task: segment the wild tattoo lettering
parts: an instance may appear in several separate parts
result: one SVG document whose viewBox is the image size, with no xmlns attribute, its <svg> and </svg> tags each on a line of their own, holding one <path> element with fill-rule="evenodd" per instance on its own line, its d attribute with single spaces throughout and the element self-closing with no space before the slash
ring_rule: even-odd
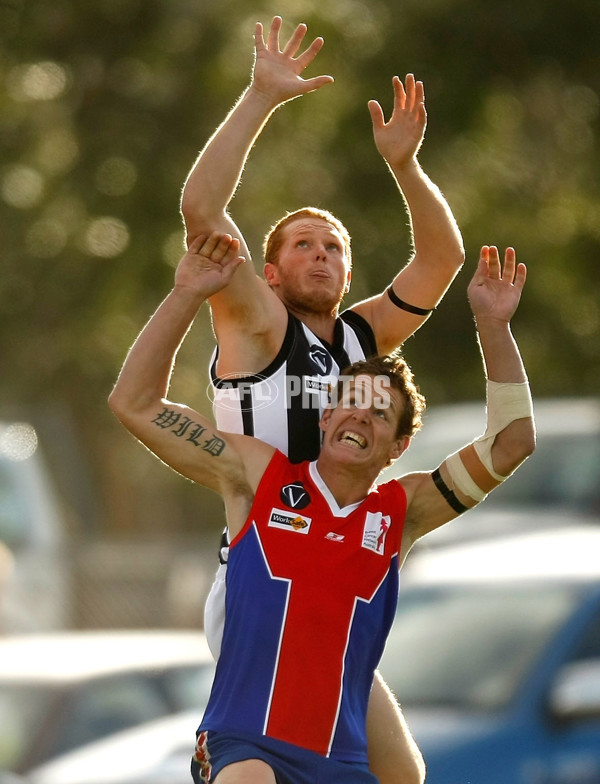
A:
<svg viewBox="0 0 600 784">
<path fill-rule="evenodd" d="M 168 408 L 164 408 L 162 412 L 158 413 L 152 421 L 156 426 L 164 430 L 170 430 L 177 438 L 182 438 L 207 452 L 212 456 L 219 456 L 222 452 L 225 446 L 225 442 L 220 438 L 211 433 L 207 433 L 207 428 L 196 422 L 188 417 Z"/>
</svg>

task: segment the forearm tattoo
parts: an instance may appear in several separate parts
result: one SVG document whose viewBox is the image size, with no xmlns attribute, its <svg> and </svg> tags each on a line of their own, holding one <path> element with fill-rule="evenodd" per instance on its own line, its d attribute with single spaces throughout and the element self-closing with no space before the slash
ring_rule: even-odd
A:
<svg viewBox="0 0 600 784">
<path fill-rule="evenodd" d="M 199 423 L 171 409 L 164 408 L 162 412 L 158 413 L 152 421 L 156 426 L 164 430 L 169 430 L 175 436 L 179 438 L 183 438 L 187 441 L 216 457 L 222 453 L 225 447 L 224 440 L 214 435 Z"/>
</svg>

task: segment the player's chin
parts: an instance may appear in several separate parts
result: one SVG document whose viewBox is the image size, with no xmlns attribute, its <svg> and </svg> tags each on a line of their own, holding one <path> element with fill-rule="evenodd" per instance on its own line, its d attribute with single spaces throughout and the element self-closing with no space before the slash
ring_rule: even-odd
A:
<svg viewBox="0 0 600 784">
<path fill-rule="evenodd" d="M 310 290 L 306 292 L 305 299 L 308 305 L 314 310 L 328 312 L 333 311 L 338 307 L 342 300 L 343 296 L 343 292 L 339 291 L 329 280 L 327 282 L 322 281 L 310 287 Z"/>
</svg>

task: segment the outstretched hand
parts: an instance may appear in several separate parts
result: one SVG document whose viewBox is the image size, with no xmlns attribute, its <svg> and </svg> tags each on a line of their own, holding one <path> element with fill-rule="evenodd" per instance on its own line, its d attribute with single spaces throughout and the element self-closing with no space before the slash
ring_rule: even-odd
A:
<svg viewBox="0 0 600 784">
<path fill-rule="evenodd" d="M 373 124 L 373 133 L 376 146 L 381 155 L 393 169 L 400 168 L 415 158 L 421 145 L 425 132 L 427 117 L 425 107 L 423 82 L 415 81 L 414 74 L 407 74 L 404 86 L 398 76 L 393 77 L 394 102 L 392 114 L 387 124 L 381 105 L 375 100 L 369 101 L 368 106 Z"/>
<path fill-rule="evenodd" d="M 206 299 L 210 297 L 228 285 L 237 269 L 245 260 L 243 256 L 238 255 L 240 245 L 239 240 L 228 234 L 213 232 L 210 236 L 200 235 L 196 237 L 179 263 L 175 275 L 175 286 L 192 289 Z"/>
<path fill-rule="evenodd" d="M 252 88 L 269 99 L 274 106 L 317 89 L 334 81 L 333 77 L 326 75 L 318 76 L 305 80 L 299 75 L 314 60 L 324 43 L 323 39 L 318 37 L 299 55 L 295 57 L 308 30 L 305 24 L 299 25 L 281 51 L 279 36 L 282 24 L 282 17 L 276 16 L 272 21 L 266 43 L 263 34 L 263 25 L 259 22 L 255 25 L 255 60 L 253 74 Z"/>
<path fill-rule="evenodd" d="M 478 322 L 485 319 L 509 322 L 517 309 L 526 278 L 526 266 L 522 263 L 516 264 L 516 255 L 513 248 L 506 248 L 503 268 L 501 264 L 498 249 L 494 246 L 482 246 L 479 262 L 475 274 L 468 287 L 468 297 L 473 314 Z"/>
</svg>

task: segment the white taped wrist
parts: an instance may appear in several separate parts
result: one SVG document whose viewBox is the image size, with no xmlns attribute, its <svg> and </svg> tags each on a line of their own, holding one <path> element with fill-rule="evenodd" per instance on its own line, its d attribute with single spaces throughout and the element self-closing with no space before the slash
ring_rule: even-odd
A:
<svg viewBox="0 0 600 784">
<path fill-rule="evenodd" d="M 533 405 L 528 382 L 512 383 L 502 383 L 487 380 L 487 425 L 485 433 L 474 441 L 474 448 L 482 463 L 494 479 L 502 483 L 507 477 L 499 474 L 494 470 L 491 452 L 495 437 L 512 422 L 518 419 L 533 416 Z"/>
<path fill-rule="evenodd" d="M 486 435 L 491 434 L 496 435 L 515 420 L 533 416 L 533 405 L 528 381 L 516 383 L 496 382 L 488 380 L 486 393 L 487 399 L 487 422 Z"/>
<path fill-rule="evenodd" d="M 468 496 L 479 503 L 484 500 L 486 494 L 474 481 L 464 465 L 459 452 L 455 452 L 444 460 L 454 487 L 464 494 Z"/>
</svg>

